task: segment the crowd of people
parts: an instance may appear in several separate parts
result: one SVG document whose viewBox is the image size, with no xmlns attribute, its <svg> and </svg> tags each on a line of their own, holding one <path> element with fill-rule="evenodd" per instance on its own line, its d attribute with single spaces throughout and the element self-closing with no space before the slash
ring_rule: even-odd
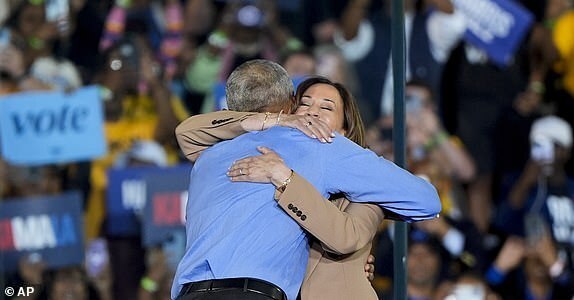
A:
<svg viewBox="0 0 574 300">
<path fill-rule="evenodd" d="M 85 246 L 103 243 L 107 257 L 105 266 L 94 272 L 84 264 L 49 269 L 45 260 L 35 252 L 21 256 L 16 272 L 1 272 L 0 285 L 34 284 L 44 287 L 37 299 L 168 299 L 176 270 L 165 249 L 173 240 L 151 247 L 143 247 L 141 234 L 118 235 L 108 230 L 106 204 L 109 170 L 145 165 L 163 167 L 189 163 L 190 157 L 179 148 L 174 132 L 177 125 L 192 116 L 228 108 L 222 90 L 231 72 L 247 61 L 260 58 L 281 64 L 297 85 L 309 75 L 321 75 L 346 87 L 356 99 L 365 127 L 364 147 L 389 160 L 393 160 L 393 89 L 390 0 L 105 0 L 0 0 L 0 97 L 30 91 L 69 91 L 96 84 L 102 100 L 107 151 L 104 157 L 64 164 L 25 166 L 0 157 L 0 201 L 7 202 L 37 196 L 56 195 L 73 190 L 82 192 Z M 441 218 L 414 223 L 409 229 L 407 292 L 409 299 L 571 299 L 574 294 L 574 163 L 571 158 L 574 112 L 574 4 L 567 0 L 514 0 L 534 17 L 529 30 L 505 65 L 497 64 L 480 48 L 465 38 L 468 19 L 458 6 L 463 0 L 405 0 L 406 67 L 406 136 L 407 170 L 431 182 L 437 189 L 442 206 Z M 381 299 L 392 296 L 392 266 L 393 222 L 385 221 L 378 226 L 371 251 L 375 258 L 375 275 L 371 282 Z"/>
</svg>

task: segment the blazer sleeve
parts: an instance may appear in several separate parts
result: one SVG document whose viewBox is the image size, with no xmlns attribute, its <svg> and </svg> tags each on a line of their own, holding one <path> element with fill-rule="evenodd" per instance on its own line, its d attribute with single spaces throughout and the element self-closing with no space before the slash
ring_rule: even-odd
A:
<svg viewBox="0 0 574 300">
<path fill-rule="evenodd" d="M 343 212 L 332 202 L 324 198 L 314 186 L 295 172 L 293 178 L 282 194 L 276 193 L 276 198 L 280 207 L 302 227 L 321 242 L 327 251 L 340 255 L 352 253 L 362 248 L 371 241 L 384 217 L 382 209 L 377 204 L 359 203 L 350 203 Z"/>
<path fill-rule="evenodd" d="M 211 113 L 196 115 L 186 119 L 176 127 L 175 132 L 179 146 L 186 158 L 191 161 L 195 161 L 202 151 L 215 144 L 222 141 L 232 139 L 246 132 L 241 125 L 241 121 L 256 113 L 248 112 L 221 111 Z"/>
</svg>

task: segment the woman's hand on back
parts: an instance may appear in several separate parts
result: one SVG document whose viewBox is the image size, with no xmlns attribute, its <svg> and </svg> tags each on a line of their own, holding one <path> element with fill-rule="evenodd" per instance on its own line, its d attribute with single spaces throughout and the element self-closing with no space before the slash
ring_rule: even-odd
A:
<svg viewBox="0 0 574 300">
<path fill-rule="evenodd" d="M 274 151 L 268 148 L 259 146 L 257 149 L 262 155 L 248 157 L 235 161 L 227 173 L 231 180 L 235 182 L 246 182 L 267 183 L 271 183 L 277 187 L 281 186 L 285 180 L 290 177 L 292 171 L 284 162 L 282 158 Z"/>
</svg>

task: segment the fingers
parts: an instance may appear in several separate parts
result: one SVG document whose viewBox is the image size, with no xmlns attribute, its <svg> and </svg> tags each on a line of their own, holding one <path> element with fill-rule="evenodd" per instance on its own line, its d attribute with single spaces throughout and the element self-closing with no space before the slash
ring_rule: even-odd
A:
<svg viewBox="0 0 574 300">
<path fill-rule="evenodd" d="M 306 124 L 308 129 L 309 129 L 318 140 L 324 143 L 328 142 L 332 142 L 332 137 L 333 139 L 334 135 L 330 129 L 326 124 L 326 123 L 318 119 L 315 120 L 310 122 Z"/>
<path fill-rule="evenodd" d="M 285 126 L 297 129 L 309 137 L 317 139 L 323 143 L 332 142 L 332 138 L 335 136 L 332 130 L 326 123 L 319 119 L 314 117 L 309 116 L 295 115 L 291 115 L 288 120 L 285 120 Z"/>
<path fill-rule="evenodd" d="M 367 259 L 367 263 L 370 264 L 374 264 L 375 262 L 375 257 L 371 254 L 370 253 Z"/>
<path fill-rule="evenodd" d="M 373 281 L 375 276 L 373 275 L 375 274 L 371 273 L 365 272 L 365 275 L 369 281 Z"/>
<path fill-rule="evenodd" d="M 257 149 L 260 153 L 264 154 L 275 153 L 274 151 L 266 147 L 262 146 L 258 146 Z"/>
</svg>

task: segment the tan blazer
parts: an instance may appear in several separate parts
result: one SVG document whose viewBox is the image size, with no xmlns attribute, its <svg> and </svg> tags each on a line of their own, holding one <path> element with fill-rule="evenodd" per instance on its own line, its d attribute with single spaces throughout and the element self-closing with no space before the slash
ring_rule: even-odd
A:
<svg viewBox="0 0 574 300">
<path fill-rule="evenodd" d="M 342 198 L 332 202 L 326 199 L 307 181 L 296 173 L 283 193 L 275 193 L 278 203 L 298 224 L 312 235 L 312 240 L 307 270 L 301 290 L 302 299 L 378 299 L 374 290 L 364 274 L 364 266 L 372 244 L 372 240 L 384 216 L 381 208 L 373 204 L 356 204 Z M 180 147 L 188 159 L 195 159 L 202 150 L 220 141 L 232 138 L 246 132 L 242 128 L 240 122 L 253 113 L 222 111 L 188 118 L 177 127 L 176 134 Z"/>
</svg>

